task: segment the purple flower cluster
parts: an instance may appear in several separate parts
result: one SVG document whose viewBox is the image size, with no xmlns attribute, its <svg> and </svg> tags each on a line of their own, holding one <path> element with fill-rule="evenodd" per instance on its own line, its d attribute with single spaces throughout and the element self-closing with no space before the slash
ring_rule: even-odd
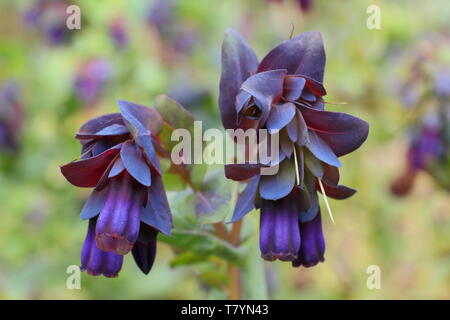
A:
<svg viewBox="0 0 450 320">
<path fill-rule="evenodd" d="M 219 100 L 222 122 L 226 129 L 238 129 L 258 128 L 267 129 L 269 136 L 279 134 L 279 160 L 269 166 L 279 166 L 275 175 L 261 175 L 259 170 L 255 170 L 255 163 L 225 165 L 225 173 L 228 178 L 238 181 L 250 179 L 246 187 L 238 198 L 232 221 L 237 221 L 253 209 L 260 209 L 260 246 L 262 257 L 267 260 L 291 261 L 293 266 L 311 267 L 324 260 L 325 248 L 317 190 L 335 199 L 346 199 L 357 191 L 339 184 L 339 168 L 341 164 L 338 158 L 357 149 L 367 138 L 369 126 L 363 120 L 344 113 L 325 111 L 323 96 L 327 93 L 322 85 L 325 63 L 325 55 L 321 34 L 315 31 L 304 33 L 275 47 L 259 62 L 256 56 L 244 40 L 235 32 L 231 30 L 226 32 L 222 50 L 222 70 Z M 260 167 L 269 165 L 259 162 Z"/>
<path fill-rule="evenodd" d="M 76 135 L 82 146 L 81 158 L 61 167 L 61 172 L 69 182 L 76 186 L 94 188 L 81 213 L 81 219 L 89 219 L 88 230 L 81 254 L 81 268 L 92 275 L 117 276 L 122 266 L 123 256 L 131 251 L 136 263 L 146 275 L 152 267 L 156 254 L 156 239 L 159 232 L 169 235 L 172 225 L 172 218 L 161 177 L 159 162 L 154 146 L 158 145 L 157 136 L 162 127 L 162 119 L 158 111 L 134 103 L 119 101 L 120 113 L 109 114 L 95 118 L 87 122 L 81 127 Z"/>
</svg>

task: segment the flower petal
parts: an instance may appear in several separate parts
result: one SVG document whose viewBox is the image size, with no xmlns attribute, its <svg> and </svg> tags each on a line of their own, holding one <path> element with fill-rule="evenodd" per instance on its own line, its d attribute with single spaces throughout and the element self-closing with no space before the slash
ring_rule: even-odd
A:
<svg viewBox="0 0 450 320">
<path fill-rule="evenodd" d="M 148 274 L 153 266 L 154 261 L 156 257 L 157 245 L 157 236 L 158 232 L 152 228 L 145 225 L 146 224 L 141 224 L 141 229 L 145 229 L 140 231 L 139 238 L 133 247 L 132 252 L 134 260 L 136 264 L 144 274 Z M 141 241 L 142 233 L 146 233 L 144 241 Z"/>
<path fill-rule="evenodd" d="M 222 54 L 221 59 L 222 63 L 222 67 L 220 83 L 220 89 L 219 102 L 222 122 L 225 129 L 233 129 L 237 128 L 237 114 L 235 109 L 236 101 L 236 97 L 243 82 L 250 76 L 255 73 L 258 66 L 258 59 L 252 50 L 241 36 L 233 30 L 229 29 L 225 32 L 225 37 L 222 46 Z"/>
<path fill-rule="evenodd" d="M 91 275 L 96 276 L 103 274 L 106 277 L 117 277 L 119 272 L 121 269 L 123 261 L 123 255 L 119 255 L 112 252 L 106 252 L 101 250 L 96 246 L 95 239 L 95 232 L 96 224 L 95 219 L 90 219 L 89 222 L 88 231 L 83 246 L 81 254 L 81 264 L 80 269 Z"/>
<path fill-rule="evenodd" d="M 295 192 L 276 201 L 266 200 L 262 200 L 260 220 L 260 248 L 263 259 L 270 261 L 278 259 L 285 261 L 291 261 L 297 258 L 301 240 L 298 222 L 298 199 Z"/>
<path fill-rule="evenodd" d="M 298 256 L 298 259 L 292 262 L 293 267 L 298 267 L 302 265 L 305 267 L 310 267 L 314 266 L 320 262 L 324 262 L 325 246 L 325 242 L 322 230 L 321 217 L 320 213 L 320 209 L 317 209 L 318 213 L 314 219 L 308 222 L 302 223 L 299 224 L 301 237 L 301 244 Z"/>
<path fill-rule="evenodd" d="M 292 39 L 283 42 L 268 53 L 261 62 L 257 72 L 279 69 L 286 69 L 289 74 L 293 74 L 304 75 L 313 79 L 319 82 L 323 82 L 323 76 L 325 65 L 325 53 L 321 33 L 317 31 L 309 31 L 311 32 L 306 32 Z"/>
<path fill-rule="evenodd" d="M 145 195 L 145 191 L 130 175 L 126 174 L 125 175 L 117 177 L 111 179 L 108 188 L 108 192 L 105 203 L 98 217 L 96 227 L 96 243 L 99 249 L 108 252 L 113 252 L 117 254 L 126 254 L 131 250 L 139 235 L 140 219 L 140 214 Z"/>
</svg>

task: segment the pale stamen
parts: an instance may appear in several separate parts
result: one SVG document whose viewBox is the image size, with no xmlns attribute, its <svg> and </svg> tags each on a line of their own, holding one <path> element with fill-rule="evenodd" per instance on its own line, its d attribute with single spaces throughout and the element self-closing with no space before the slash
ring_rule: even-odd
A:
<svg viewBox="0 0 450 320">
<path fill-rule="evenodd" d="M 294 159 L 296 172 L 297 185 L 300 185 L 300 178 L 298 166 L 298 162 L 297 158 L 296 149 L 294 143 L 292 143 L 293 151 L 294 155 Z"/>
<path fill-rule="evenodd" d="M 331 220 L 333 223 L 334 225 L 335 223 L 331 209 L 329 204 L 328 199 L 325 192 L 323 185 L 320 178 L 318 178 L 318 180 L 322 193 L 323 194 L 325 203 Z"/>
</svg>

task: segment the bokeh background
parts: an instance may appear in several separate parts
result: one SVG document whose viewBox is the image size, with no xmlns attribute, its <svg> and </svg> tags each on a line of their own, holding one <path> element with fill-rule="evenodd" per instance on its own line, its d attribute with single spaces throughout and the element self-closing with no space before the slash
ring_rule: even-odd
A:
<svg viewBox="0 0 450 320">
<path fill-rule="evenodd" d="M 328 56 L 324 83 L 328 93 L 327 101 L 348 103 L 343 105 L 329 105 L 329 110 L 348 112 L 369 121 L 371 127 L 368 140 L 359 150 L 343 158 L 342 183 L 358 189 L 358 194 L 345 201 L 330 200 L 336 220 L 335 226 L 324 216 L 324 231 L 327 244 L 326 262 L 310 269 L 293 269 L 287 262 L 256 263 L 255 270 L 262 270 L 267 280 L 268 297 L 274 299 L 450 299 L 450 197 L 448 191 L 425 171 L 420 171 L 409 194 L 404 197 L 393 196 L 390 186 L 406 169 L 410 127 L 417 123 L 418 105 L 427 80 L 413 75 L 417 58 L 433 66 L 449 67 L 450 63 L 450 5 L 447 0 L 347 1 L 313 0 L 310 10 L 302 10 L 296 1 L 235 0 L 219 1 L 210 0 L 26 1 L 0 0 L 0 119 L 5 123 L 0 158 L 0 299 L 210 299 L 226 297 L 213 274 L 217 257 L 210 257 L 208 262 L 177 266 L 175 251 L 165 243 L 158 243 L 158 258 L 149 276 L 141 274 L 128 254 L 119 278 L 90 277 L 83 272 L 80 291 L 66 289 L 66 268 L 77 263 L 87 227 L 78 215 L 89 191 L 72 187 L 60 174 L 59 166 L 76 158 L 80 150 L 74 134 L 80 125 L 94 116 L 117 111 L 117 99 L 123 99 L 150 106 L 157 95 L 166 93 L 180 102 L 208 127 L 221 128 L 217 101 L 220 72 L 220 50 L 224 29 L 233 28 L 243 35 L 261 59 L 276 44 L 289 38 L 293 27 L 294 35 L 309 30 L 321 30 Z M 247 215 L 244 227 L 250 252 L 257 254 L 258 214 Z M 65 25 L 65 9 L 71 3 L 81 7 L 81 30 L 66 30 Z M 369 30 L 366 26 L 368 5 L 378 5 L 381 10 L 381 30 Z M 381 290 L 368 290 L 366 268 L 374 264 L 381 268 Z M 412 77 L 423 87 L 406 93 Z M 437 170 L 437 176 L 448 174 L 448 162 Z M 253 287 L 267 288 L 255 277 Z M 175 208 L 176 214 L 183 215 L 183 205 Z M 253 277 L 248 269 L 243 277 Z"/>
</svg>

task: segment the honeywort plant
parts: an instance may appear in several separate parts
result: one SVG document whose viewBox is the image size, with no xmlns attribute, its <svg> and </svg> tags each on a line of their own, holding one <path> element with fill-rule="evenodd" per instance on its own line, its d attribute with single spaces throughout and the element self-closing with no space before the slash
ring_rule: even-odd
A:
<svg viewBox="0 0 450 320">
<path fill-rule="evenodd" d="M 76 136 L 82 144 L 81 158 L 61 167 L 62 174 L 75 186 L 95 188 L 80 213 L 83 220 L 89 219 L 87 236 L 81 254 L 81 267 L 92 275 L 118 276 L 125 254 L 131 250 L 136 263 L 144 273 L 149 273 L 156 255 L 156 238 L 169 244 L 177 254 L 171 263 L 172 267 L 200 263 L 196 270 L 199 280 L 210 288 L 219 289 L 233 298 L 239 297 L 235 270 L 243 258 L 237 247 L 238 241 L 235 231 L 227 229 L 222 220 L 228 212 L 230 195 L 222 174 L 214 171 L 208 174 L 205 166 L 186 163 L 174 164 L 171 160 L 171 150 L 176 143 L 171 138 L 175 129 L 181 128 L 193 131 L 194 117 L 179 104 L 166 96 L 156 97 L 154 109 L 119 100 L 120 113 L 106 115 L 90 120 L 82 126 Z M 166 197 L 165 188 L 176 193 L 171 202 L 176 209 L 173 216 Z M 204 268 L 204 264 L 213 264 L 215 272 L 210 272 L 211 268 Z"/>
<path fill-rule="evenodd" d="M 412 53 L 408 52 L 412 59 L 406 81 L 403 84 L 400 94 L 404 105 L 412 116 L 408 124 L 409 144 L 406 154 L 406 164 L 405 168 L 398 178 L 392 183 L 391 190 L 395 195 L 404 196 L 408 194 L 412 188 L 419 172 L 426 172 L 443 188 L 450 190 L 450 70 L 439 57 L 441 52 L 448 48 L 448 42 L 446 36 L 436 36 L 427 41 L 423 41 Z"/>
<path fill-rule="evenodd" d="M 277 134 L 280 138 L 279 159 L 269 166 L 280 166 L 276 175 L 260 175 L 253 163 L 225 165 L 226 177 L 238 181 L 249 180 L 247 186 L 238 198 L 232 219 L 233 223 L 239 223 L 246 214 L 255 208 L 260 210 L 260 248 L 262 257 L 266 260 L 291 261 L 294 267 L 302 266 L 311 267 L 324 260 L 325 243 L 322 231 L 320 210 L 317 191 L 324 195 L 327 208 L 332 218 L 326 196 L 338 199 L 346 199 L 357 191 L 338 184 L 340 162 L 338 158 L 357 149 L 367 138 L 369 125 L 362 120 L 344 113 L 325 111 L 325 89 L 322 84 L 325 64 L 325 54 L 321 34 L 315 31 L 304 33 L 275 47 L 259 63 L 255 54 L 238 33 L 228 29 L 222 47 L 222 70 L 219 101 L 222 121 L 225 128 L 268 128 L 269 136 Z"/>
<path fill-rule="evenodd" d="M 157 111 L 140 105 L 119 100 L 120 113 L 109 114 L 95 118 L 85 123 L 79 130 L 76 135 L 82 146 L 80 159 L 71 162 L 61 167 L 61 172 L 69 182 L 76 186 L 94 188 L 81 213 L 81 219 L 89 219 L 88 231 L 81 255 L 81 268 L 93 275 L 103 274 L 108 277 L 116 277 L 121 268 L 124 255 L 131 251 L 137 265 L 145 273 L 150 272 L 156 253 L 156 238 L 159 232 L 169 234 L 172 226 L 172 217 L 162 181 L 159 161 L 153 144 L 158 144 L 156 137 L 162 127 L 162 119 Z"/>
<path fill-rule="evenodd" d="M 254 208 L 261 208 L 260 245 L 263 259 L 292 261 L 294 266 L 312 266 L 323 260 L 325 245 L 322 233 L 317 191 L 338 199 L 344 199 L 354 194 L 355 190 L 338 184 L 340 162 L 338 158 L 358 148 L 368 135 L 368 124 L 348 114 L 325 111 L 323 97 L 326 93 L 322 84 L 325 59 L 321 36 L 319 32 L 309 32 L 281 44 L 273 50 L 259 63 L 254 53 L 239 35 L 233 31 L 227 31 L 222 50 L 222 71 L 219 102 L 222 122 L 226 129 L 263 128 L 269 131 L 268 141 L 274 135 L 280 136 L 279 158 L 266 163 L 225 164 L 225 177 L 238 181 L 250 180 L 247 186 L 239 196 L 230 195 L 230 189 L 221 173 L 197 164 L 172 162 L 171 153 L 177 142 L 172 140 L 175 129 L 180 128 L 195 132 L 194 117 L 175 101 L 165 96 L 157 97 L 154 109 L 119 100 L 120 113 L 105 115 L 89 121 L 82 126 L 76 136 L 82 145 L 81 158 L 61 167 L 62 174 L 75 186 L 95 188 L 81 211 L 82 219 L 89 220 L 88 231 L 81 255 L 81 267 L 93 275 L 117 276 L 125 254 L 132 250 L 135 261 L 144 273 L 150 272 L 156 253 L 156 239 L 169 244 L 176 253 L 171 266 L 197 264 L 196 272 L 201 282 L 227 293 L 233 299 L 243 297 L 244 266 L 251 255 L 241 243 L 242 217 Z M 268 167 L 280 167 L 276 174 L 261 176 L 259 168 Z M 231 226 L 223 223 L 229 208 L 234 209 Z M 214 267 L 214 271 L 203 269 L 204 264 Z M 166 189 L 172 191 L 166 197 Z"/>
</svg>

